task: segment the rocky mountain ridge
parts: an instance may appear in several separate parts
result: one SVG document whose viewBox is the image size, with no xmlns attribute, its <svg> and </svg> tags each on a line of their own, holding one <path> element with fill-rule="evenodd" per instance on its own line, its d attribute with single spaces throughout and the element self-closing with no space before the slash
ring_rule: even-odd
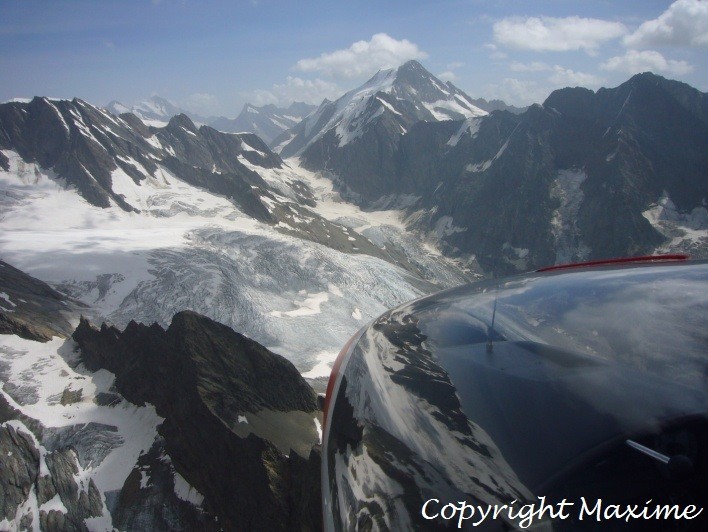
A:
<svg viewBox="0 0 708 532">
<path fill-rule="evenodd" d="M 708 173 L 708 132 L 705 119 L 706 95 L 687 85 L 648 74 L 638 75 L 616 88 L 594 91 L 578 88 L 557 90 L 541 105 L 534 105 L 520 115 L 502 111 L 461 120 L 401 122 L 403 114 L 374 112 L 374 99 L 384 106 L 384 92 L 366 101 L 372 109 L 371 118 L 354 135 L 334 127 L 310 143 L 297 144 L 294 139 L 280 154 L 299 153 L 302 166 L 329 174 L 346 197 L 369 209 L 393 204 L 406 207 L 412 227 L 438 235 L 450 255 L 474 256 L 486 271 L 499 275 L 565 262 L 679 250 L 699 257 L 708 254 Z"/>
<path fill-rule="evenodd" d="M 434 245 L 408 232 L 396 211 L 365 212 L 340 197 L 326 178 L 300 168 L 294 161 L 284 162 L 253 134 L 225 134 L 206 126 L 197 127 L 186 115 L 176 115 L 165 128 L 147 126 L 132 113 L 117 117 L 85 102 L 37 98 L 32 101 L 0 104 L 0 202 L 2 206 L 0 255 L 86 305 L 84 313 L 95 322 L 107 321 L 123 329 L 132 320 L 169 326 L 172 316 L 186 307 L 215 319 L 282 353 L 313 378 L 321 378 L 348 335 L 389 306 L 474 277 L 465 266 L 442 257 Z"/>
<path fill-rule="evenodd" d="M 281 165 L 282 161 L 275 155 L 254 134 L 228 135 L 204 126 L 198 129 L 186 115 L 177 115 L 163 128 L 147 128 L 136 116 L 128 114 L 115 118 L 109 113 L 80 100 L 52 100 L 37 97 L 28 103 L 14 102 L 0 105 L 0 122 L 3 127 L 0 137 L 0 148 L 16 151 L 24 161 L 35 161 L 43 168 L 50 168 L 70 186 L 74 186 L 85 199 L 94 205 L 105 208 L 114 204 L 125 210 L 136 210 L 138 206 L 131 204 L 118 190 L 121 180 L 130 180 L 139 185 L 147 179 L 154 178 L 159 162 L 182 178 L 211 190 L 231 197 L 256 217 L 268 218 L 266 209 L 256 198 L 251 187 L 267 188 L 259 175 L 245 166 L 242 159 L 267 168 Z M 7 157 L 0 154 L 0 167 L 8 169 Z M 212 171 L 193 172 L 196 166 Z"/>
<path fill-rule="evenodd" d="M 291 363 L 231 329 L 193 312 L 177 313 L 168 329 L 132 323 L 123 331 L 104 325 L 96 330 L 82 317 L 70 340 L 54 336 L 47 341 L 23 339 L 6 334 L 0 352 L 0 450 L 4 459 L 0 477 L 0 527 L 47 530 L 158 529 L 246 530 L 267 528 L 278 530 L 319 530 L 321 526 L 318 435 L 319 415 L 314 392 Z M 40 293 L 25 292 L 25 304 L 45 310 L 47 320 L 56 319 L 59 325 L 66 318 Z M 25 282 L 41 288 L 42 282 L 25 275 Z M 6 291 L 9 280 L 1 278 L 0 289 Z"/>
<path fill-rule="evenodd" d="M 134 404 L 153 404 L 164 421 L 158 429 L 165 454 L 169 456 L 177 472 L 204 497 L 203 510 L 215 519 L 214 527 L 232 530 L 249 530 L 262 527 L 285 531 L 293 520 L 299 522 L 318 513 L 311 508 L 290 508 L 289 493 L 302 490 L 301 480 L 291 474 L 289 455 L 299 452 L 306 461 L 318 440 L 313 420 L 317 408 L 315 394 L 292 364 L 225 326 L 191 312 L 175 314 L 169 329 L 132 323 L 122 332 L 104 325 L 99 331 L 83 319 L 72 336 L 81 352 L 81 359 L 89 370 L 107 369 L 116 375 L 115 389 Z M 289 448 L 282 453 L 265 435 L 280 432 L 279 439 L 289 436 Z M 133 507 L 117 507 L 125 527 L 136 518 Z M 236 433 L 235 426 L 256 424 L 256 428 L 245 437 Z M 310 466 L 317 472 L 319 455 L 313 450 Z M 152 525 L 161 529 L 165 524 L 158 521 Z M 282 413 L 274 417 L 267 417 L 270 411 Z M 309 425 L 298 426 L 307 417 Z M 315 490 L 317 485 L 307 485 L 308 490 Z M 265 505 L 269 512 L 257 511 Z M 288 415 L 297 417 L 288 423 Z"/>
<path fill-rule="evenodd" d="M 138 213 L 155 206 L 146 204 L 145 196 L 154 190 L 164 190 L 176 179 L 230 200 L 243 213 L 261 222 L 343 251 L 368 253 L 391 261 L 391 256 L 358 234 L 346 234 L 346 228 L 322 218 L 310 209 L 314 204 L 311 193 L 303 183 L 293 182 L 285 194 L 261 178 L 263 171 L 284 169 L 283 161 L 257 136 L 249 133 L 233 134 L 220 132 L 208 126 L 197 127 L 185 114 L 176 115 L 162 128 L 146 126 L 132 113 L 116 117 L 81 100 L 53 100 L 37 97 L 28 103 L 14 102 L 0 105 L 0 149 L 16 152 L 24 163 L 36 163 L 40 168 L 51 169 L 55 177 L 74 189 L 92 205 L 103 208 L 118 207 L 125 211 Z M 10 170 L 10 160 L 0 150 L 0 169 Z M 301 223 L 303 219 L 318 223 Z"/>
</svg>

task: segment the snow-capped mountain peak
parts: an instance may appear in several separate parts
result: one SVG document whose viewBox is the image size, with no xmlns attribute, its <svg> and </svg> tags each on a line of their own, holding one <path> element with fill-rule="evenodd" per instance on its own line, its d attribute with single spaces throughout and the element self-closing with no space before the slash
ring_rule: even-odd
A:
<svg viewBox="0 0 708 532">
<path fill-rule="evenodd" d="M 466 118 L 477 116 L 485 116 L 487 112 L 476 106 L 469 96 L 449 82 L 445 83 L 440 80 L 427 71 L 418 61 L 411 60 L 401 66 L 396 70 L 395 81 L 392 86 L 391 92 L 398 98 L 414 101 L 419 100 L 433 116 L 435 120 L 444 120 Z"/>
<path fill-rule="evenodd" d="M 130 112 L 136 115 L 145 123 L 158 127 L 162 127 L 166 125 L 172 117 L 181 114 L 186 114 L 193 120 L 202 124 L 206 121 L 204 118 L 188 112 L 169 100 L 157 95 L 156 94 L 129 107 L 115 100 L 106 105 L 106 109 L 117 116 L 124 113 Z"/>
<path fill-rule="evenodd" d="M 167 118 L 185 112 L 176 105 L 168 100 L 157 95 L 153 95 L 148 99 L 138 103 L 134 107 L 138 110 L 142 111 L 145 116 L 153 115 L 157 118 Z"/>
<path fill-rule="evenodd" d="M 334 129 L 340 147 L 361 136 L 369 124 L 386 114 L 391 130 L 400 134 L 405 133 L 412 124 L 419 121 L 435 121 L 461 119 L 487 115 L 485 111 L 474 105 L 470 97 L 450 83 L 446 84 L 427 71 L 419 62 L 411 60 L 396 68 L 379 71 L 363 85 L 348 92 L 334 102 L 325 101 L 318 109 L 290 131 L 272 142 L 272 146 L 283 145 L 281 155 L 285 157 L 302 154 L 308 148 Z"/>
</svg>

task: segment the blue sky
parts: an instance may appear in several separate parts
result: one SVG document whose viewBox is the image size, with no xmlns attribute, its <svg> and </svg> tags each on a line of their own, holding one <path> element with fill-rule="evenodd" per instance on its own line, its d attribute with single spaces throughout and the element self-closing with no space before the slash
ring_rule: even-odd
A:
<svg viewBox="0 0 708 532">
<path fill-rule="evenodd" d="M 129 104 L 156 93 L 194 112 L 235 116 L 245 102 L 286 104 L 294 99 L 318 103 L 325 97 L 333 98 L 363 82 L 377 71 L 414 58 L 435 74 L 454 83 L 473 97 L 498 98 L 519 105 L 542 101 L 555 88 L 579 85 L 594 88 L 619 85 L 634 73 L 649 70 L 669 78 L 682 80 L 704 91 L 708 88 L 708 1 L 543 0 L 363 1 L 205 0 L 41 1 L 0 0 L 0 100 L 37 95 L 64 98 L 79 97 L 101 106 L 114 99 Z"/>
</svg>

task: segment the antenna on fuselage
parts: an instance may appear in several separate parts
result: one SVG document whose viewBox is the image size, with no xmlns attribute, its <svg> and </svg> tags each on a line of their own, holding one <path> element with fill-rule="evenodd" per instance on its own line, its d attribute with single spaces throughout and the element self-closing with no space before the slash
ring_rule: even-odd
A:
<svg viewBox="0 0 708 532">
<path fill-rule="evenodd" d="M 486 350 L 489 354 L 493 353 L 493 341 L 494 327 L 496 311 L 498 295 L 498 283 L 495 288 L 495 297 L 494 302 L 492 319 L 490 327 L 488 329 L 488 339 L 487 343 Z"/>
</svg>

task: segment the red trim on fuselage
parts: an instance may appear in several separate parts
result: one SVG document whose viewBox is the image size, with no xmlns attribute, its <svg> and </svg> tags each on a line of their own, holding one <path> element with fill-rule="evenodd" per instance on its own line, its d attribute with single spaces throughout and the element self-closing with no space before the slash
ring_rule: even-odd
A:
<svg viewBox="0 0 708 532">
<path fill-rule="evenodd" d="M 567 269 L 617 264 L 628 263 L 662 262 L 681 261 L 685 261 L 691 258 L 687 255 L 683 254 L 667 254 L 663 255 L 655 255 L 635 257 L 630 257 L 607 259 L 576 263 L 572 263 L 557 265 L 546 267 L 536 270 L 538 272 L 544 272 L 562 269 Z"/>
<path fill-rule="evenodd" d="M 323 439 L 324 437 L 329 406 L 336 380 L 343 362 L 346 356 L 355 340 L 358 340 L 361 335 L 362 330 L 358 330 L 356 334 L 351 337 L 342 349 L 333 364 L 326 390 L 324 407 L 323 408 L 323 418 L 322 427 Z"/>
</svg>

